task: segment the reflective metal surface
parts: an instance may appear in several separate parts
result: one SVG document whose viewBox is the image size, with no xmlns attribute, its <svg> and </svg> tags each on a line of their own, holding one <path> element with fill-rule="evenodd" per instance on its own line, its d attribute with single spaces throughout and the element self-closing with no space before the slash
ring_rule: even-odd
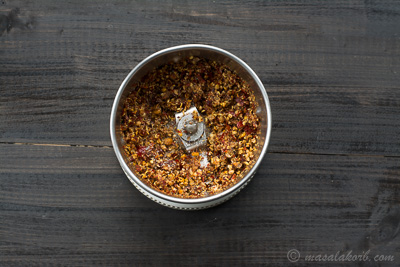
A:
<svg viewBox="0 0 400 267">
<path fill-rule="evenodd" d="M 268 97 L 263 84 L 251 68 L 244 62 L 234 55 L 222 49 L 212 46 L 196 44 L 189 44 L 168 48 L 160 51 L 148 57 L 138 64 L 128 75 L 122 83 L 116 95 L 111 113 L 110 124 L 110 131 L 112 143 L 117 157 L 122 167 L 128 178 L 135 186 L 138 190 L 151 199 L 161 204 L 172 208 L 183 209 L 201 209 L 211 207 L 219 204 L 227 200 L 235 195 L 243 188 L 244 188 L 254 175 L 266 152 L 270 138 L 271 128 L 271 111 Z M 130 85 L 141 80 L 143 76 L 153 69 L 166 63 L 172 61 L 177 61 L 190 56 L 196 56 L 220 62 L 227 65 L 238 73 L 241 77 L 247 81 L 253 90 L 259 105 L 257 112 L 261 120 L 261 136 L 259 140 L 259 148 L 256 162 L 252 168 L 237 184 L 218 194 L 203 198 L 187 199 L 172 197 L 157 191 L 149 187 L 136 176 L 135 171 L 131 169 L 125 156 L 122 147 L 124 143 L 120 125 L 120 119 L 124 101 L 132 89 Z"/>
<path fill-rule="evenodd" d="M 207 139 L 205 129 L 205 125 L 203 121 L 197 121 L 194 117 L 194 113 L 198 117 L 200 117 L 199 113 L 196 107 L 192 107 L 185 112 L 175 114 L 176 120 L 177 125 L 176 126 L 177 135 L 184 148 L 188 151 L 195 149 L 206 144 Z"/>
</svg>

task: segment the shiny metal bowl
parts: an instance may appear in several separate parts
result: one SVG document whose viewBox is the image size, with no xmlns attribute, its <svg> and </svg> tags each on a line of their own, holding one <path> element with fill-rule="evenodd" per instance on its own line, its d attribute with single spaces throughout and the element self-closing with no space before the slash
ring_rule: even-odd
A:
<svg viewBox="0 0 400 267">
<path fill-rule="evenodd" d="M 235 195 L 250 182 L 261 162 L 266 152 L 270 137 L 271 129 L 271 113 L 269 100 L 263 84 L 252 69 L 244 62 L 234 55 L 222 49 L 208 45 L 192 44 L 187 44 L 173 47 L 162 50 L 151 55 L 142 61 L 130 72 L 122 83 L 116 95 L 112 109 L 110 121 L 110 131 L 112 143 L 114 150 L 122 168 L 128 178 L 137 189 L 146 196 L 156 202 L 165 206 L 178 209 L 191 210 L 208 208 L 222 203 L 229 199 Z M 259 140 L 259 149 L 256 162 L 252 168 L 237 184 L 218 194 L 202 198 L 188 199 L 172 197 L 155 190 L 149 187 L 136 176 L 135 172 L 130 166 L 122 148 L 123 142 L 122 133 L 120 127 L 120 122 L 121 114 L 125 100 L 131 91 L 131 84 L 140 81 L 142 77 L 155 68 L 166 63 L 190 56 L 196 56 L 221 62 L 237 72 L 243 79 L 247 81 L 254 92 L 259 105 L 257 113 L 261 119 L 261 137 Z"/>
</svg>

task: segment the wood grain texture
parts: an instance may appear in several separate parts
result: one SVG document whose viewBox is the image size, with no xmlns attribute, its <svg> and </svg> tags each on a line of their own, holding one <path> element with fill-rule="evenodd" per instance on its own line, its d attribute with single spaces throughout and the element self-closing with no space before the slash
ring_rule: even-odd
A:
<svg viewBox="0 0 400 267">
<path fill-rule="evenodd" d="M 400 225 L 400 184 L 398 180 L 399 168 L 397 159 L 381 157 L 326 156 L 271 153 L 267 155 L 253 181 L 237 196 L 221 206 L 203 211 L 189 212 L 170 210 L 148 200 L 135 189 L 124 176 L 111 149 L 81 147 L 53 146 L 1 145 L 2 181 L 0 190 L 2 218 L 1 231 L 1 261 L 3 265 L 48 264 L 58 263 L 77 266 L 132 264 L 176 265 L 265 264 L 276 266 L 287 266 L 286 252 L 293 247 L 304 253 L 335 253 L 340 250 L 364 251 L 370 249 L 375 254 L 390 254 L 400 258 L 397 235 Z"/>
<path fill-rule="evenodd" d="M 334 254 L 338 251 L 360 253 L 370 250 L 370 255 L 394 255 L 393 262 L 325 262 L 322 266 L 400 266 L 400 30 L 400 4 L 396 1 L 319 1 L 48 1 L 0 1 L 0 266 L 246 266 L 320 266 L 317 262 L 309 264 L 303 259 L 306 254 Z M 203 211 L 185 212 L 168 209 L 150 201 L 136 190 L 124 176 L 111 147 L 108 126 L 112 103 L 121 82 L 135 65 L 149 55 L 161 49 L 185 43 L 205 43 L 228 50 L 247 62 L 264 83 L 271 101 L 273 127 L 269 151 L 254 179 L 240 194 L 223 205 Z M 302 258 L 296 263 L 288 262 L 287 252 L 294 248 L 301 252 Z"/>
<path fill-rule="evenodd" d="M 397 27 L 400 23 L 400 5 L 379 2 L 341 1 L 326 6 L 321 1 L 294 3 L 284 1 L 272 2 L 160 2 L 130 2 L 126 1 L 108 2 L 45 2 L 14 1 L 1 9 L 5 14 L 19 8 L 18 20 L 30 25 L 26 28 L 13 28 L 0 38 L 1 74 L 1 141 L 99 145 L 111 145 L 107 128 L 112 102 L 119 85 L 130 70 L 145 57 L 163 48 L 186 43 L 206 43 L 226 49 L 245 60 L 256 72 L 264 83 L 271 99 L 274 128 L 270 151 L 282 152 L 382 154 L 399 156 L 400 114 L 400 62 L 400 46 Z"/>
</svg>

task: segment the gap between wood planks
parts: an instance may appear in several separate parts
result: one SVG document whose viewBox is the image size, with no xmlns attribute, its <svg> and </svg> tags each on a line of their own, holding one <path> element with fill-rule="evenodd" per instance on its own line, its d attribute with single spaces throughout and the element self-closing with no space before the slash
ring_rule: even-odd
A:
<svg viewBox="0 0 400 267">
<path fill-rule="evenodd" d="M 303 155 L 326 156 L 344 156 L 349 157 L 347 156 L 356 157 L 365 157 L 388 158 L 400 158 L 400 155 L 376 155 L 364 154 L 342 153 L 327 153 L 305 152 L 294 152 L 276 151 L 272 151 L 268 152 L 267 150 L 267 154 L 284 154 Z M 114 147 L 107 145 L 91 145 L 69 144 L 50 144 L 40 143 L 18 142 L 0 142 L 0 145 L 6 144 L 9 145 L 22 145 L 43 146 L 66 147 L 74 147 L 97 148 L 106 148 L 111 149 Z"/>
<path fill-rule="evenodd" d="M 37 143 L 19 142 L 0 142 L 0 145 L 4 144 L 11 145 L 24 145 L 41 146 L 45 146 L 64 147 L 81 147 L 98 148 L 112 148 L 112 146 L 102 145 L 88 145 L 70 144 L 53 144 Z"/>
</svg>

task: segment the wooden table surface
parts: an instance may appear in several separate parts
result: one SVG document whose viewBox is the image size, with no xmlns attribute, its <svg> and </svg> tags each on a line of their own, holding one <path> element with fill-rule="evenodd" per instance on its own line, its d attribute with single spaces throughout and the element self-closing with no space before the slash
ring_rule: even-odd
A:
<svg viewBox="0 0 400 267">
<path fill-rule="evenodd" d="M 368 0 L 312 1 L 53 1 L 4 0 L 0 2 L 0 266 L 222 266 L 400 266 L 400 3 L 395 1 Z M 113 151 L 109 133 L 109 119 L 113 100 L 121 82 L 135 65 L 149 55 L 164 48 L 187 43 L 210 44 L 232 52 L 250 65 L 263 82 L 270 98 L 273 122 L 270 146 L 254 179 L 239 195 L 218 207 L 194 212 L 172 210 L 150 201 L 132 186 L 120 167 Z M 336 262 L 323 261 L 323 255 L 350 255 L 367 255 L 369 260 L 335 258 Z M 310 263 L 310 255 L 322 261 Z"/>
</svg>

